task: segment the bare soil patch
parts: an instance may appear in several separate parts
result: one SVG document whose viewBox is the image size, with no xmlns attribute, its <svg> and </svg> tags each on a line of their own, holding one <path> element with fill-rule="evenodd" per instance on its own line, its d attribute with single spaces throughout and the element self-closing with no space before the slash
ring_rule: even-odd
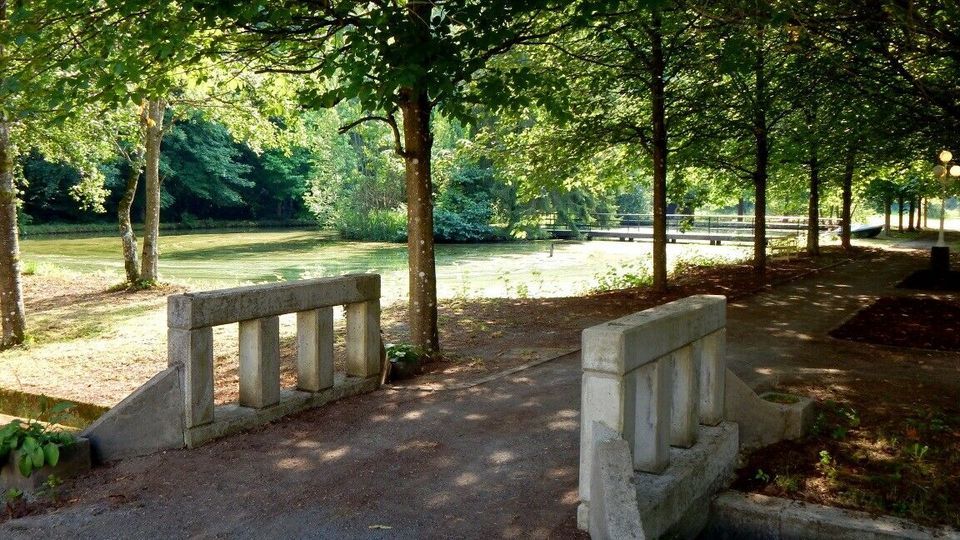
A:
<svg viewBox="0 0 960 540">
<path fill-rule="evenodd" d="M 860 311 L 828 335 L 855 343 L 834 342 L 836 358 L 828 364 L 852 375 L 841 383 L 827 375 L 804 376 L 784 383 L 779 390 L 818 398 L 817 418 L 813 433 L 800 441 L 785 441 L 754 452 L 737 474 L 736 489 L 906 518 L 924 524 L 960 527 L 960 404 L 960 355 L 952 352 L 960 350 L 960 299 L 948 293 L 910 293 L 901 289 L 887 289 L 877 301 Z M 926 264 L 926 252 L 896 255 L 913 258 L 918 266 Z M 913 281 L 929 291 L 930 282 Z M 924 270 L 911 274 L 910 278 L 924 277 Z"/>
</svg>

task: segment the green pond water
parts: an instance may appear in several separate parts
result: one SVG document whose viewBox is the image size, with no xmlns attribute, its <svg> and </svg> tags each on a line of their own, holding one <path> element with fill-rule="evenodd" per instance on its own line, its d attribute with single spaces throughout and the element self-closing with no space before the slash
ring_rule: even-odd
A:
<svg viewBox="0 0 960 540">
<path fill-rule="evenodd" d="M 310 230 L 231 230 L 161 235 L 160 273 L 162 280 L 183 283 L 197 289 L 340 275 L 348 273 L 375 272 L 383 276 L 383 295 L 387 301 L 404 297 L 407 289 L 406 245 L 396 244 L 332 241 L 319 232 Z M 651 245 L 645 242 L 590 241 L 519 241 L 506 243 L 437 245 L 438 294 L 442 297 L 565 296 L 581 293 L 596 287 L 600 275 L 649 265 Z M 123 271 L 119 239 L 113 236 L 55 237 L 23 239 L 21 246 L 24 261 L 37 264 L 40 270 L 112 274 L 121 280 Z M 679 259 L 741 259 L 748 253 L 745 247 L 690 244 L 669 244 L 668 259 L 672 266 Z"/>
</svg>

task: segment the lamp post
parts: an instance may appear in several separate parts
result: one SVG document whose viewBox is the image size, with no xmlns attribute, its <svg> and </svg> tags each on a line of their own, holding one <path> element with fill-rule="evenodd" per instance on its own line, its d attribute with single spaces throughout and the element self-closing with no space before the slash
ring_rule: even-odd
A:
<svg viewBox="0 0 960 540">
<path fill-rule="evenodd" d="M 960 165 L 955 164 L 951 166 L 949 164 L 953 158 L 952 153 L 948 150 L 942 150 L 939 155 L 940 164 L 934 167 L 933 172 L 941 184 L 941 211 L 939 233 L 936 247 L 945 247 L 944 234 L 945 204 L 950 182 L 950 177 L 960 177 Z"/>
<path fill-rule="evenodd" d="M 931 269 L 935 272 L 949 272 L 950 268 L 949 259 L 949 249 L 944 240 L 945 203 L 950 188 L 951 178 L 960 177 L 960 165 L 956 164 L 950 165 L 953 156 L 951 152 L 943 149 L 938 156 L 941 163 L 934 167 L 933 172 L 941 185 L 941 211 L 939 233 L 937 244 L 931 248 Z"/>
</svg>

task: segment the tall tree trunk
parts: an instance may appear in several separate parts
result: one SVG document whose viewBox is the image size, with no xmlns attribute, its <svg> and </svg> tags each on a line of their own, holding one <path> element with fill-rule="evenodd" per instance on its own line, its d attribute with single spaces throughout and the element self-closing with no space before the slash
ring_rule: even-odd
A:
<svg viewBox="0 0 960 540">
<path fill-rule="evenodd" d="M 131 223 L 131 210 L 135 198 L 140 176 L 144 166 L 144 151 L 142 145 L 138 145 L 130 151 L 128 162 L 129 170 L 123 194 L 119 202 L 117 211 L 119 230 L 122 246 L 127 283 L 134 284 L 140 281 L 140 263 L 138 253 L 137 239 Z M 148 123 L 148 106 L 144 102 L 140 115 L 141 133 L 145 133 Z"/>
<path fill-rule="evenodd" d="M 9 122 L 0 122 L 0 309 L 2 309 L 2 337 L 0 348 L 8 348 L 24 342 L 26 325 L 21 278 L 21 265 L 18 235 L 16 192 L 14 181 L 14 160 L 15 150 L 11 140 L 11 127 Z"/>
<path fill-rule="evenodd" d="M 413 85 L 401 89 L 400 107 L 403 119 L 403 130 L 408 219 L 409 316 L 411 342 L 432 358 L 440 349 L 437 312 L 436 274 L 434 244 L 431 163 L 432 136 L 431 121 L 432 107 L 425 81 L 420 80 Z M 430 23 L 433 3 L 426 0 L 410 0 L 407 4 L 407 21 L 413 30 L 409 37 L 426 50 L 431 48 Z"/>
<path fill-rule="evenodd" d="M 883 231 L 885 235 L 892 231 L 891 230 L 891 207 L 893 203 L 892 197 L 887 196 L 884 200 L 884 227 Z"/>
<path fill-rule="evenodd" d="M 849 249 L 851 245 L 852 194 L 852 183 L 855 167 L 856 148 L 854 144 L 850 144 L 847 149 L 843 176 L 842 181 L 842 199 L 841 222 L 841 244 L 844 249 Z"/>
<path fill-rule="evenodd" d="M 811 255 L 818 256 L 820 252 L 819 237 L 819 215 L 820 185 L 819 142 L 814 131 L 810 140 L 809 157 L 810 176 L 809 181 L 808 219 L 807 238 L 807 252 Z M 814 108 L 807 115 L 808 126 L 815 127 L 816 117 L 816 112 Z"/>
<path fill-rule="evenodd" d="M 16 150 L 11 140 L 11 124 L 4 111 L 0 116 L 0 311 L 0 325 L 2 332 L 0 347 L 4 349 L 20 344 L 24 341 L 26 325 L 21 276 L 21 265 L 18 234 L 18 222 L 16 198 L 16 188 L 14 182 L 14 162 Z M 8 24 L 6 0 L 0 0 L 0 23 Z M 5 49 L 0 45 L 0 59 L 5 59 Z"/>
<path fill-rule="evenodd" d="M 921 199 L 920 196 L 916 196 L 913 201 L 913 203 L 916 207 L 917 211 L 916 216 L 915 228 L 919 231 L 923 229 L 921 222 L 922 215 L 923 211 L 923 207 L 921 203 Z"/>
<path fill-rule="evenodd" d="M 741 194 L 738 199 L 737 205 L 736 210 L 737 208 L 737 217 L 738 215 L 737 221 L 742 223 L 745 212 L 745 200 L 742 194 Z"/>
<path fill-rule="evenodd" d="M 929 200 L 926 196 L 923 199 L 923 226 L 925 229 L 929 227 L 928 221 L 929 205 Z"/>
<path fill-rule="evenodd" d="M 767 83 L 765 75 L 765 60 L 763 50 L 759 45 L 762 40 L 763 32 L 761 27 L 758 31 L 758 44 L 755 56 L 755 85 L 753 131 L 755 142 L 755 165 L 753 176 L 755 195 L 754 256 L 753 264 L 755 272 L 758 276 L 764 276 L 766 269 L 766 194 L 768 175 L 769 149 L 769 139 L 766 115 L 767 97 Z"/>
<path fill-rule="evenodd" d="M 440 349 L 437 315 L 436 272 L 435 265 L 431 163 L 432 134 L 431 129 L 431 108 L 426 91 L 410 89 L 405 92 L 410 96 L 402 104 L 405 156 L 405 174 L 407 194 L 408 226 L 409 308 L 410 337 L 414 345 L 431 355 Z"/>
<path fill-rule="evenodd" d="M 901 194 L 899 194 L 897 199 L 898 211 L 898 231 L 902 233 L 904 229 L 903 224 L 903 218 L 904 196 Z"/>
<path fill-rule="evenodd" d="M 129 170 L 124 191 L 119 203 L 117 212 L 120 236 L 122 245 L 126 278 L 128 283 L 135 284 L 140 280 L 140 273 L 137 240 L 131 221 L 131 211 L 143 165 L 142 159 L 136 157 L 129 162 Z"/>
<path fill-rule="evenodd" d="M 908 232 L 915 232 L 914 220 L 915 206 L 914 199 L 911 197 L 908 202 L 909 202 L 908 221 Z"/>
<path fill-rule="evenodd" d="M 160 180 L 159 171 L 160 151 L 164 130 L 164 118 L 166 103 L 164 99 L 152 99 L 147 101 L 147 120 L 145 130 L 145 211 L 141 279 L 146 282 L 156 282 L 159 278 L 158 269 L 159 248 L 158 250 L 160 211 Z"/>
<path fill-rule="evenodd" d="M 666 196 L 668 148 L 668 138 L 665 115 L 665 85 L 664 81 L 665 63 L 662 39 L 662 23 L 660 10 L 654 10 L 651 17 L 651 24 L 648 31 L 651 41 L 651 112 L 653 179 L 653 289 L 661 292 L 667 289 L 666 216 Z"/>
</svg>

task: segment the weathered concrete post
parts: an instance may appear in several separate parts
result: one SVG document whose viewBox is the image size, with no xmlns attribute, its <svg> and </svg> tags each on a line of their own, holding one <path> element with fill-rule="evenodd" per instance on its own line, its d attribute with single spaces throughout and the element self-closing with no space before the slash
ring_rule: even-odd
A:
<svg viewBox="0 0 960 540">
<path fill-rule="evenodd" d="M 380 308 L 379 299 L 364 302 L 348 304 L 345 309 L 346 319 L 346 370 L 348 375 L 365 378 L 378 375 L 381 369 L 380 352 Z"/>
<path fill-rule="evenodd" d="M 326 307 L 297 313 L 297 389 L 315 392 L 334 386 L 334 343 L 333 312 L 332 308 Z"/>
<path fill-rule="evenodd" d="M 700 378 L 701 382 L 700 401 L 700 423 L 712 426 L 719 425 L 724 419 L 726 367 L 725 355 L 726 329 L 722 328 L 703 337 L 700 341 Z"/>
<path fill-rule="evenodd" d="M 696 442 L 700 418 L 700 363 L 701 357 L 699 340 L 676 351 L 670 355 L 669 362 L 672 368 L 672 395 L 670 445 L 685 448 L 693 446 Z"/>
<path fill-rule="evenodd" d="M 276 404 L 280 401 L 279 336 L 279 317 L 273 316 L 239 322 L 239 403 L 243 406 L 258 408 L 265 408 Z"/>
<path fill-rule="evenodd" d="M 722 349 L 713 341 L 698 343 L 704 337 L 715 333 L 725 327 L 725 297 L 701 295 L 690 297 L 604 323 L 584 330 L 582 337 L 582 365 L 583 371 L 581 404 L 580 489 L 581 504 L 577 521 L 583 526 L 590 511 L 590 489 L 595 447 L 594 425 L 604 425 L 622 436 L 631 449 L 634 469 L 658 474 L 670 465 L 670 444 L 689 447 L 695 443 L 701 414 L 700 384 L 708 384 L 711 397 L 705 410 L 711 413 L 718 398 L 722 420 L 723 400 L 722 386 L 718 388 L 713 371 L 705 377 L 701 375 L 701 364 L 707 361 L 712 368 L 722 361 Z"/>
<path fill-rule="evenodd" d="M 211 423 L 214 418 L 214 382 L 213 359 L 213 339 L 212 328 L 184 329 L 170 327 L 168 331 L 168 365 L 180 367 L 183 380 L 183 395 L 184 399 L 185 427 L 189 428 Z"/>
<path fill-rule="evenodd" d="M 646 364 L 626 375 L 624 387 L 623 437 L 631 448 L 634 470 L 655 473 L 662 472 L 669 464 L 669 457 L 671 414 L 671 401 L 669 390 L 671 383 L 671 367 L 668 362 L 660 361 Z"/>
</svg>

